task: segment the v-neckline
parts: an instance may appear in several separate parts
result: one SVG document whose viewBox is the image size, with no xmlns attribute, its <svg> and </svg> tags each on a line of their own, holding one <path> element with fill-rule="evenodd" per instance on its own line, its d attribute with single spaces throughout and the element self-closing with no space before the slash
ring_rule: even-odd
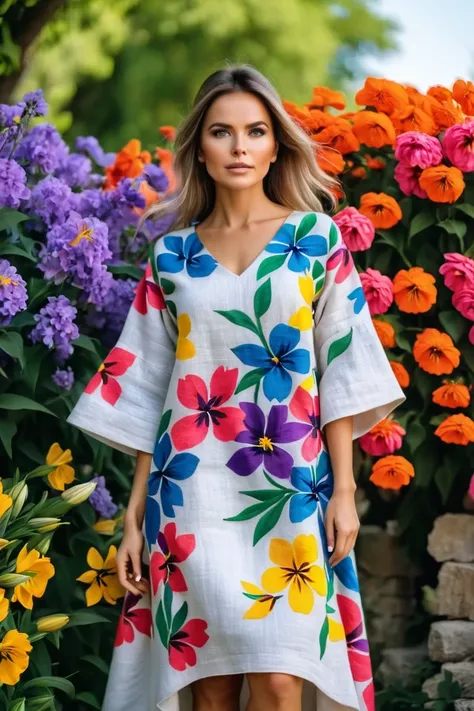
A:
<svg viewBox="0 0 474 711">
<path fill-rule="evenodd" d="M 224 265 L 213 255 L 202 241 L 196 229 L 200 223 L 196 223 L 192 225 L 191 230 L 194 234 L 202 248 L 206 253 L 209 256 L 215 261 L 217 267 L 224 271 L 236 279 L 242 279 L 257 263 L 265 252 L 269 245 L 273 242 L 288 223 L 291 217 L 292 217 L 298 212 L 294 210 L 287 215 L 287 216 L 270 239 L 246 268 L 239 274 L 237 274 Z"/>
</svg>

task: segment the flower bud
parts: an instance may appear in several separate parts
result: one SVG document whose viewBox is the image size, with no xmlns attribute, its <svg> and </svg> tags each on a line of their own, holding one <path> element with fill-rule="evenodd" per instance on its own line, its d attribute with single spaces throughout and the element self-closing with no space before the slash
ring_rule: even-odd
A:
<svg viewBox="0 0 474 711">
<path fill-rule="evenodd" d="M 7 588 L 26 583 L 30 578 L 32 576 L 25 574 L 10 573 L 6 573 L 0 576 L 0 587 Z"/>
<path fill-rule="evenodd" d="M 54 632 L 59 630 L 66 626 L 69 622 L 69 617 L 64 614 L 54 614 L 42 617 L 37 620 L 37 627 L 38 631 L 43 632 Z"/>
<path fill-rule="evenodd" d="M 17 517 L 20 513 L 24 505 L 28 495 L 28 487 L 26 482 L 22 481 L 13 486 L 8 495 L 13 499 L 12 518 Z"/>
<path fill-rule="evenodd" d="M 39 518 L 33 518 L 29 520 L 28 525 L 36 530 L 41 533 L 45 533 L 54 530 L 63 523 L 61 521 L 59 518 L 45 517 L 41 517 Z"/>
<path fill-rule="evenodd" d="M 33 546 L 40 554 L 45 555 L 48 551 L 50 547 L 52 538 L 52 534 L 47 534 L 49 535 L 42 536 L 39 540 L 35 541 L 34 546 Z"/>
<path fill-rule="evenodd" d="M 72 486 L 61 494 L 61 499 L 73 506 L 78 505 L 86 501 L 95 489 L 97 485 L 95 481 Z"/>
</svg>

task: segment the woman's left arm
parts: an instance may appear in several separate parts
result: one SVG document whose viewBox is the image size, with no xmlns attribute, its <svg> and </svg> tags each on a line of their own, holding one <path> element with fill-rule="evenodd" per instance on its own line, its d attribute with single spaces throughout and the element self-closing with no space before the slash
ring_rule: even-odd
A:
<svg viewBox="0 0 474 711">
<path fill-rule="evenodd" d="M 329 565 L 334 566 L 347 556 L 354 547 L 360 526 L 355 501 L 356 484 L 353 473 L 353 417 L 349 416 L 328 422 L 324 429 L 324 433 L 331 462 L 334 478 L 334 491 L 326 509 L 325 526 L 328 544 L 328 549 L 332 554 L 329 560 Z"/>
</svg>

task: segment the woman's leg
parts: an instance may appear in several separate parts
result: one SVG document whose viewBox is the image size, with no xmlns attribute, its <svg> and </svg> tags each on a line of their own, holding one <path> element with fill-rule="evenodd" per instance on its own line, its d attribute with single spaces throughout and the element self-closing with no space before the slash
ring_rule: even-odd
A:
<svg viewBox="0 0 474 711">
<path fill-rule="evenodd" d="M 251 673 L 247 674 L 250 696 L 246 711 L 301 711 L 303 679 L 289 674 L 272 672 L 270 673 Z"/>
<path fill-rule="evenodd" d="M 224 675 L 202 678 L 192 683 L 191 687 L 193 698 L 193 711 L 239 711 L 239 702 L 243 679 L 243 675 Z"/>
</svg>

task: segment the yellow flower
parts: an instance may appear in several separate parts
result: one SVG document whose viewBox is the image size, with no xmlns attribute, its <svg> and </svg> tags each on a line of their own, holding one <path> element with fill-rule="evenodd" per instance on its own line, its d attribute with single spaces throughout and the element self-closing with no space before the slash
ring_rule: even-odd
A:
<svg viewBox="0 0 474 711">
<path fill-rule="evenodd" d="M 301 387 L 308 391 L 312 391 L 311 390 L 315 384 L 315 379 L 314 374 L 312 371 L 311 374 L 304 379 L 300 384 Z"/>
<path fill-rule="evenodd" d="M 6 539 L 0 538 L 0 550 L 1 550 L 9 545 L 10 541 L 9 541 Z"/>
<path fill-rule="evenodd" d="M 58 443 L 51 444 L 51 446 L 46 457 L 46 463 L 50 466 L 54 466 L 57 468 L 48 475 L 48 480 L 52 487 L 60 491 L 64 491 L 65 485 L 71 483 L 75 477 L 75 469 L 68 464 L 72 461 L 71 449 L 63 450 Z"/>
<path fill-rule="evenodd" d="M 308 614 L 312 611 L 314 600 L 313 590 L 322 597 L 327 595 L 327 581 L 323 568 L 314 564 L 318 556 L 316 539 L 314 535 L 299 534 L 294 540 L 293 544 L 283 539 L 271 539 L 269 555 L 271 561 L 278 566 L 267 569 L 262 576 L 262 587 L 270 593 L 278 593 L 282 591 L 289 585 L 289 604 L 293 611 Z"/>
<path fill-rule="evenodd" d="M 2 588 L 0 588 L 0 622 L 3 621 L 6 617 L 8 613 L 9 605 L 9 601 L 5 596 L 5 590 Z"/>
<path fill-rule="evenodd" d="M 187 337 L 191 330 L 191 321 L 189 315 L 185 313 L 179 315 L 177 320 L 178 334 L 176 350 L 176 358 L 182 360 L 192 358 L 196 352 L 195 344 Z"/>
<path fill-rule="evenodd" d="M 345 639 L 345 632 L 344 628 L 342 624 L 330 618 L 328 618 L 329 627 L 328 632 L 329 640 L 335 642 L 340 641 Z"/>
<path fill-rule="evenodd" d="M 0 683 L 11 685 L 18 683 L 20 676 L 26 669 L 29 663 L 29 653 L 33 649 L 26 634 L 14 629 L 7 632 L 0 643 Z"/>
<path fill-rule="evenodd" d="M 299 289 L 302 296 L 307 305 L 299 308 L 289 319 L 289 325 L 302 331 L 309 330 L 313 326 L 312 303 L 314 296 L 314 286 L 313 279 L 309 271 L 307 269 L 304 276 L 298 278 Z"/>
<path fill-rule="evenodd" d="M 267 616 L 272 611 L 276 601 L 283 596 L 274 596 L 260 589 L 255 585 L 245 581 L 240 581 L 245 591 L 244 595 L 249 598 L 255 600 L 254 604 L 247 610 L 243 616 L 244 619 L 261 619 Z"/>
<path fill-rule="evenodd" d="M 33 549 L 28 552 L 26 544 L 19 553 L 16 563 L 16 573 L 32 575 L 25 582 L 15 586 L 12 601 L 14 602 L 18 600 L 22 606 L 28 609 L 32 609 L 33 605 L 33 597 L 41 598 L 45 592 L 48 580 L 54 576 L 55 570 L 51 562 L 49 557 L 41 557 L 39 552 Z"/>
<path fill-rule="evenodd" d="M 95 523 L 92 527 L 95 531 L 104 535 L 114 535 L 117 526 L 123 519 L 123 514 L 114 519 L 101 519 Z"/>
<path fill-rule="evenodd" d="M 1 478 L 0 481 L 0 519 L 6 511 L 11 508 L 12 504 L 12 498 L 6 494 L 3 493 L 3 486 Z"/>
<path fill-rule="evenodd" d="M 36 623 L 38 631 L 48 633 L 57 631 L 63 628 L 68 624 L 70 619 L 69 616 L 62 614 L 54 614 L 39 618 Z"/>
<path fill-rule="evenodd" d="M 95 547 L 89 549 L 87 556 L 87 562 L 91 569 L 87 571 L 77 578 L 78 581 L 90 584 L 90 587 L 86 591 L 86 601 L 88 607 L 96 604 L 103 598 L 110 604 L 115 604 L 118 599 L 124 596 L 125 592 L 120 584 L 117 576 L 116 559 L 117 548 L 111 544 L 105 561 Z"/>
</svg>

